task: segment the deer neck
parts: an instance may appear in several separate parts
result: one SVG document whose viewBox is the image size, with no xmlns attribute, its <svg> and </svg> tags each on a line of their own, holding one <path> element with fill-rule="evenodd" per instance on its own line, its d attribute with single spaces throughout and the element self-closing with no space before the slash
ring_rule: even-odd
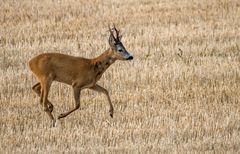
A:
<svg viewBox="0 0 240 154">
<path fill-rule="evenodd" d="M 101 55 L 94 59 L 94 72 L 95 72 L 97 76 L 101 76 L 111 64 L 113 64 L 116 60 L 112 55 L 112 53 L 111 48 L 107 50 L 102 54 Z"/>
</svg>

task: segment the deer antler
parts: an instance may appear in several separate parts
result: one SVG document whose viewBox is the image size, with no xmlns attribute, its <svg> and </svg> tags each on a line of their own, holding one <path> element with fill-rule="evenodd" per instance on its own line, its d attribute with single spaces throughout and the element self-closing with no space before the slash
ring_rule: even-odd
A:
<svg viewBox="0 0 240 154">
<path fill-rule="evenodd" d="M 113 24 L 113 29 L 115 30 L 117 39 L 119 40 L 120 36 L 119 35 L 120 30 L 117 30 L 114 23 Z"/>
<path fill-rule="evenodd" d="M 113 38 L 115 42 L 116 40 L 116 39 L 113 33 L 113 31 L 110 26 L 111 25 L 108 25 L 110 33 L 110 34 Z"/>
</svg>

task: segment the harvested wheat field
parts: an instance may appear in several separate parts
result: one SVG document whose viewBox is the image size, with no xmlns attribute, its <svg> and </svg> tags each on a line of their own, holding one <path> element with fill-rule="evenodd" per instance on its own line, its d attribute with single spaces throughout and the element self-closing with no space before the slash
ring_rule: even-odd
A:
<svg viewBox="0 0 240 154">
<path fill-rule="evenodd" d="M 0 5 L 0 144 L 0 153 L 187 153 L 212 152 L 219 153 L 240 153 L 240 2 L 236 0 L 214 0 L 208 1 L 190 0 L 174 0 L 169 2 L 164 0 L 94 0 L 90 1 L 80 0 L 24 0 L 20 1 L 12 0 L 1 0 Z M 89 90 L 83 90 L 81 94 L 81 109 L 58 121 L 57 127 L 51 127 L 49 118 L 40 104 L 38 96 L 30 89 L 37 81 L 30 71 L 27 64 L 32 57 L 45 52 L 54 52 L 89 58 L 96 57 L 109 48 L 108 40 L 109 36 L 108 25 L 113 23 L 121 30 L 123 37 L 122 41 L 126 48 L 135 58 L 131 61 L 116 61 L 105 73 L 98 83 L 109 91 L 115 111 L 113 119 L 109 115 L 109 106 L 105 95 Z M 49 98 L 55 107 L 53 113 L 56 118 L 60 114 L 73 108 L 74 102 L 72 87 L 62 83 L 54 82 L 50 91 Z"/>
</svg>

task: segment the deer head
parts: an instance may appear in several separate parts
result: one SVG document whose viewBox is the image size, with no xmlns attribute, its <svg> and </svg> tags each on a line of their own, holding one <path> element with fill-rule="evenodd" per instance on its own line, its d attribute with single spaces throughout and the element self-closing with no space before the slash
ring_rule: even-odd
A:
<svg viewBox="0 0 240 154">
<path fill-rule="evenodd" d="M 113 25 L 113 29 L 112 27 L 111 29 L 109 25 L 110 36 L 109 39 L 109 44 L 113 52 L 113 56 L 117 59 L 122 60 L 132 60 L 133 58 L 134 57 L 130 54 L 129 53 L 125 48 L 121 41 L 121 36 L 119 34 L 120 31 L 116 29 L 115 25 Z M 115 31 L 115 35 L 114 37 L 114 33 Z"/>
</svg>

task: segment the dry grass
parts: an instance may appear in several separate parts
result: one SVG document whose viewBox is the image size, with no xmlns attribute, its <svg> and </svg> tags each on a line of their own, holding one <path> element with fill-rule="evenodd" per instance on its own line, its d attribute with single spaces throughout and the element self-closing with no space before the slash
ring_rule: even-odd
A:
<svg viewBox="0 0 240 154">
<path fill-rule="evenodd" d="M 210 1 L 188 0 L 159 1 L 153 0 L 94 0 L 90 1 L 78 0 L 45 0 L 41 1 L 31 0 L 18 1 L 14 0 L 0 0 L 0 129 L 0 153 L 155 153 L 212 152 L 221 153 L 225 152 L 240 153 L 240 28 L 240 2 L 236 0 L 214 0 Z M 90 58 L 98 55 L 108 48 L 107 40 L 109 35 L 107 31 L 107 24 L 115 22 L 124 34 L 123 41 L 126 47 L 135 57 L 134 61 L 128 62 L 117 62 L 109 68 L 99 83 L 109 90 L 116 111 L 114 119 L 109 118 L 107 100 L 105 96 L 87 90 L 82 94 L 81 101 L 82 110 L 76 112 L 61 121 L 57 128 L 50 128 L 50 122 L 39 103 L 39 98 L 31 91 L 31 87 L 36 81 L 32 76 L 27 67 L 27 63 L 30 58 L 43 52 L 57 52 Z M 68 110 L 74 106 L 71 87 L 54 83 L 50 93 L 50 99 L 55 107 L 54 116 Z"/>
</svg>

